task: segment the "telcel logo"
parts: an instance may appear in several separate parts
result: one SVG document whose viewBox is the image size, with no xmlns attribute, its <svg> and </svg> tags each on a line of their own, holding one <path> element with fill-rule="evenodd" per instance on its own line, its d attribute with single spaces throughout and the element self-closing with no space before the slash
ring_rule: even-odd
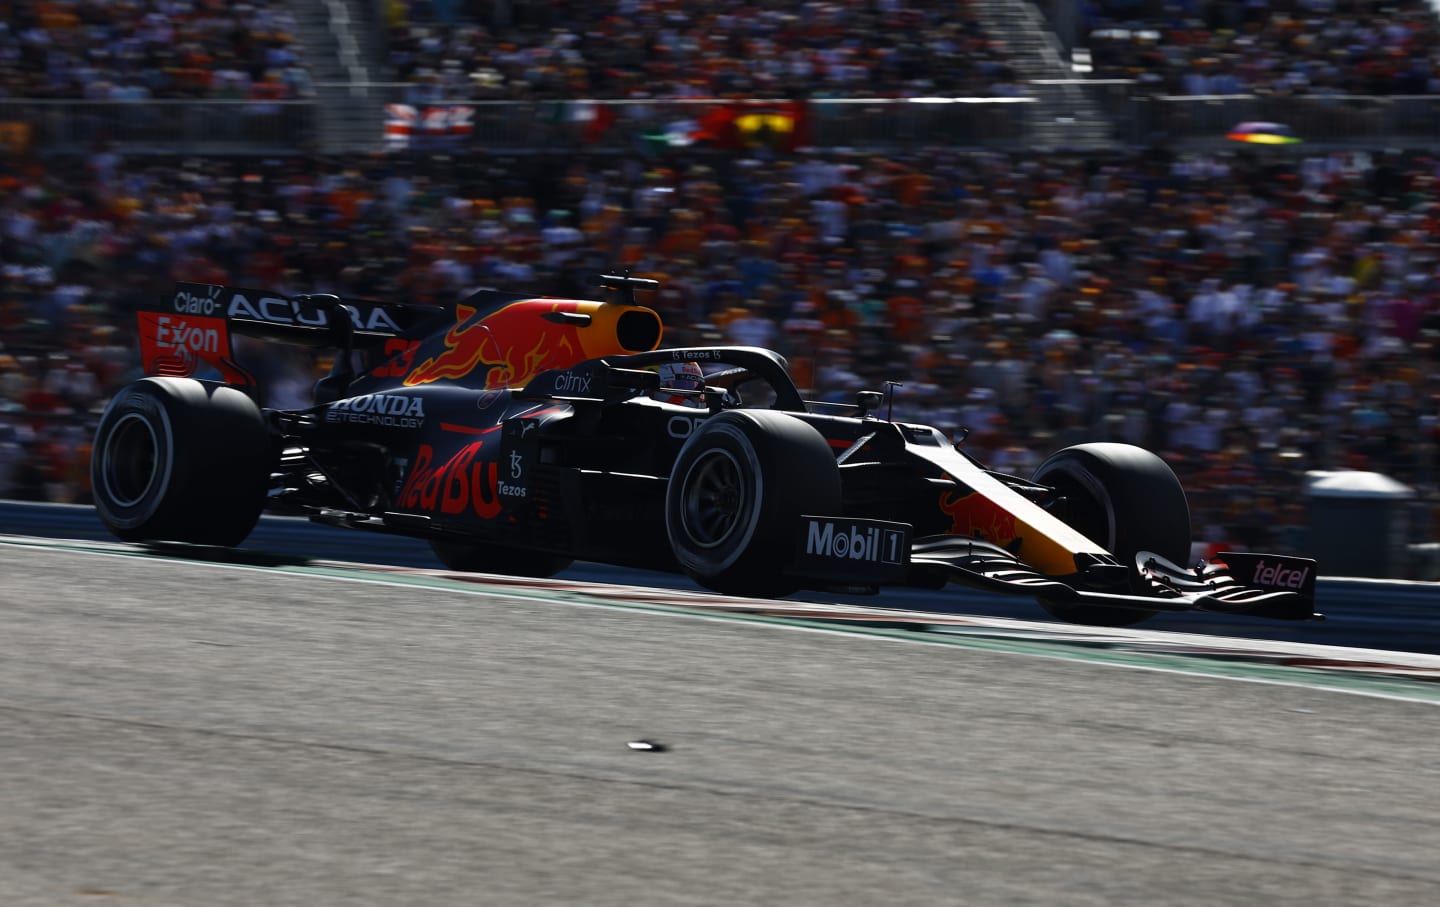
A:
<svg viewBox="0 0 1440 907">
<path fill-rule="evenodd" d="M 1267 565 L 1265 561 L 1261 560 L 1256 565 L 1252 579 L 1254 584 L 1275 588 L 1299 589 L 1304 585 L 1309 572 L 1309 568 L 1292 568 L 1281 564 Z"/>
<path fill-rule="evenodd" d="M 881 563 L 901 563 L 900 553 L 901 533 L 873 526 L 863 529 L 852 526 L 847 533 L 843 528 L 837 532 L 834 522 L 809 521 L 806 544 L 806 553 L 842 559 L 859 560 Z"/>
</svg>

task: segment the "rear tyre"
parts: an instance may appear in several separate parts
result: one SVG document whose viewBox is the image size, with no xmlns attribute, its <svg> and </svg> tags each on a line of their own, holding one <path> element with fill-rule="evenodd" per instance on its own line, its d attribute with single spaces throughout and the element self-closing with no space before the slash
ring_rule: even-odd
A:
<svg viewBox="0 0 1440 907">
<path fill-rule="evenodd" d="M 1154 552 L 1178 564 L 1188 563 L 1191 541 L 1189 508 L 1183 487 L 1169 466 L 1159 456 L 1133 445 L 1114 443 L 1089 443 L 1062 449 L 1043 462 L 1034 474 L 1035 482 L 1056 488 L 1066 499 L 1056 516 L 1111 553 L 1130 569 L 1132 592 L 1145 593 L 1135 562 L 1135 554 L 1142 550 Z M 1054 617 L 1072 623 L 1105 626 L 1126 626 L 1140 623 L 1158 612 L 1045 602 L 1040 605 Z"/>
<path fill-rule="evenodd" d="M 474 572 L 516 576 L 547 578 L 567 569 L 573 562 L 572 558 L 551 553 L 450 540 L 432 539 L 430 543 L 433 551 L 446 568 L 459 572 Z"/>
<path fill-rule="evenodd" d="M 776 598 L 796 591 L 800 585 L 782 572 L 792 557 L 803 514 L 839 515 L 841 507 L 841 483 L 838 465 L 826 439 L 812 426 L 788 414 L 766 410 L 735 410 L 718 413 L 703 421 L 681 450 L 671 474 L 665 505 L 666 530 L 673 552 L 682 569 L 703 586 L 725 594 Z"/>
<path fill-rule="evenodd" d="M 270 477 L 279 457 L 258 407 L 244 392 L 229 386 L 186 378 L 149 377 L 127 386 L 114 397 L 102 415 L 96 433 L 91 464 L 91 480 L 96 509 L 103 524 L 123 542 L 159 540 L 232 547 L 241 543 L 255 527 L 266 500 Z"/>
</svg>

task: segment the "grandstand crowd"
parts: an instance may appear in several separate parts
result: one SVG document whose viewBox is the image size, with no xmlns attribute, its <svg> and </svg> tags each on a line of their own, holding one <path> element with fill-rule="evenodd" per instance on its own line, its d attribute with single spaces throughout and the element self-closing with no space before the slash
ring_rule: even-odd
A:
<svg viewBox="0 0 1440 907">
<path fill-rule="evenodd" d="M 1427 0 L 1171 0 L 1162 4 L 1137 0 L 1090 0 L 1087 5 L 1086 35 L 1095 78 L 1137 79 L 1143 90 L 1161 95 L 1416 95 L 1440 93 L 1440 42 L 1437 38 L 1434 6 Z"/>
<path fill-rule="evenodd" d="M 1010 95 L 1021 92 L 1004 41 L 986 32 L 972 0 L 874 0 L 870 2 L 752 2 L 748 0 L 552 0 L 543 3 L 413 2 L 389 2 L 385 59 L 374 80 L 410 83 L 413 100 L 741 97 L 788 98 Z M 1079 40 L 1091 51 L 1092 78 L 1136 80 L 1141 90 L 1178 95 L 1276 94 L 1383 95 L 1440 93 L 1440 41 L 1430 0 L 1086 0 Z M 126 0 L 114 4 L 69 0 L 6 0 L 0 26 L 0 97 L 65 99 L 294 98 L 312 94 L 292 12 L 276 0 Z"/>
<path fill-rule="evenodd" d="M 260 0 L 232 3 L 225 0 L 123 0 L 107 3 L 78 0 L 7 0 L 0 9 L 0 98 L 137 101 L 159 99 L 242 98 L 268 100 L 302 97 L 310 93 L 302 48 L 295 37 L 294 18 L 283 3 Z"/>
<path fill-rule="evenodd" d="M 994 469 L 1026 476 L 1047 453 L 1083 440 L 1124 440 L 1160 451 L 1190 489 L 1195 532 L 1204 543 L 1297 552 L 1306 522 L 1303 478 L 1307 469 L 1374 469 L 1411 485 L 1426 504 L 1440 500 L 1437 405 L 1440 401 L 1440 159 L 1422 153 L 1235 149 L 1182 155 L 1159 147 L 1102 153 L 976 153 L 936 149 L 902 156 L 823 151 L 761 155 L 682 149 L 613 155 L 397 154 L 186 159 L 132 156 L 99 145 L 83 157 L 7 157 L 0 171 L 0 498 L 86 502 L 88 447 L 95 420 L 112 390 L 139 373 L 132 308 L 186 280 L 444 304 L 483 286 L 559 295 L 594 294 L 588 275 L 620 266 L 663 281 L 656 298 L 671 344 L 714 341 L 771 346 L 788 356 L 808 393 L 834 402 L 896 380 L 895 417 L 937 424 Z M 800 5 L 835 27 L 799 39 L 779 27 L 790 4 L 621 2 L 551 5 L 566 17 L 506 37 L 511 51 L 582 28 L 604 39 L 568 42 L 580 52 L 619 52 L 625 16 L 652 16 L 675 49 L 700 33 L 676 19 L 673 39 L 661 24 L 677 9 L 710 16 L 703 34 L 761 35 L 780 60 L 790 46 L 863 48 L 878 16 L 910 14 L 929 24 L 913 52 L 969 40 L 963 5 L 917 2 Z M 37 28 L 64 50 L 53 59 L 87 58 L 53 33 L 80 26 L 11 20 L 0 41 L 9 91 L 18 70 L 62 93 L 82 84 L 62 66 L 34 68 Z M 298 349 L 248 346 L 271 405 L 306 406 L 317 365 Z M 635 58 L 612 61 L 621 79 L 590 75 L 559 92 L 627 92 L 625 73 L 682 81 L 671 69 L 646 70 Z M 263 8 L 178 0 L 165 6 L 245 19 L 276 35 Z M 1375 4 L 1301 0 L 1275 8 L 1373 17 Z M 20 4 L 71 13 L 104 32 L 106 4 Z M 470 50 L 494 60 L 491 30 L 475 24 Z M 811 73 L 765 84 L 781 92 L 818 82 Z M 718 48 L 699 44 L 675 59 L 713 62 Z M 396 66 L 429 67 L 397 41 Z M 269 62 L 250 41 L 251 78 Z M 424 59 L 451 59 L 449 44 Z"/>
<path fill-rule="evenodd" d="M 502 28 L 486 20 L 484 4 L 470 4 L 478 18 L 460 25 L 399 15 L 390 26 L 389 64 L 398 79 L 431 89 L 436 97 L 473 99 L 693 97 L 801 98 L 935 95 L 982 96 L 1016 90 L 1003 48 L 980 25 L 970 0 L 912 0 L 868 3 L 840 2 L 756 3 L 743 0 L 605 0 L 601 2 L 561 2 L 519 5 Z"/>
</svg>

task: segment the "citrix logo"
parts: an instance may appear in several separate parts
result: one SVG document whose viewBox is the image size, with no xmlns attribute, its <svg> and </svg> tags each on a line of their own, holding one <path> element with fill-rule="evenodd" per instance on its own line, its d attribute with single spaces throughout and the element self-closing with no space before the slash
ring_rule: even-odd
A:
<svg viewBox="0 0 1440 907">
<path fill-rule="evenodd" d="M 572 392 L 589 393 L 593 375 L 587 374 L 577 374 L 566 372 L 555 377 L 555 387 L 557 391 L 568 393 Z"/>
</svg>

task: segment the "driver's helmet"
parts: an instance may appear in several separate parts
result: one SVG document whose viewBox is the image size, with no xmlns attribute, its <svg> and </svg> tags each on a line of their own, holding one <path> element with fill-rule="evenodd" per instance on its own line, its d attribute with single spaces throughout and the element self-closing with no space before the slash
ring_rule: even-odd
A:
<svg viewBox="0 0 1440 907">
<path fill-rule="evenodd" d="M 695 407 L 704 407 L 703 397 L 697 395 L 684 395 L 671 393 L 672 389 L 695 391 L 701 390 L 704 386 L 704 375 L 698 364 L 691 360 L 663 364 L 658 368 L 660 389 L 654 396 L 661 401 Z"/>
</svg>

